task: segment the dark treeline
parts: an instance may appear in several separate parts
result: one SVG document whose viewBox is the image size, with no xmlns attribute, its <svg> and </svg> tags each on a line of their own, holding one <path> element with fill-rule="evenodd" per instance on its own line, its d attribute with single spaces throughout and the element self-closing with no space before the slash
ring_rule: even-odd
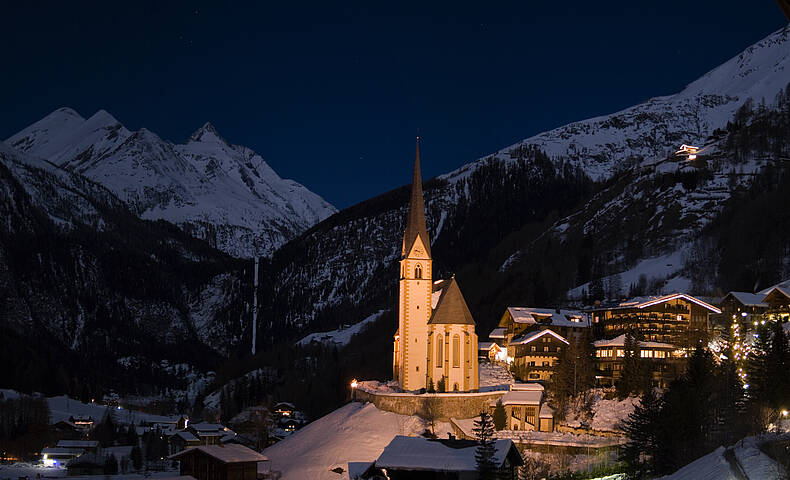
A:
<svg viewBox="0 0 790 480">
<path fill-rule="evenodd" d="M 3 399 L 0 393 L 0 451 L 7 452 L 19 458 L 25 458 L 29 452 L 40 451 L 50 438 L 49 417 L 50 413 L 46 399 L 42 398 L 23 395 L 18 398 Z"/>
<path fill-rule="evenodd" d="M 699 346 L 690 357 L 685 372 L 660 396 L 650 388 L 646 390 L 639 404 L 629 417 L 624 429 L 630 442 L 622 449 L 622 459 L 629 468 L 629 473 L 634 479 L 646 476 L 668 474 L 723 445 L 727 447 L 746 435 L 763 432 L 769 424 L 777 421 L 782 411 L 789 408 L 790 380 L 786 374 L 790 361 L 787 337 L 780 323 L 771 322 L 757 331 L 759 337 L 746 361 L 746 384 L 741 382 L 731 349 L 722 353 L 723 357 L 716 359 L 711 352 Z"/>
</svg>

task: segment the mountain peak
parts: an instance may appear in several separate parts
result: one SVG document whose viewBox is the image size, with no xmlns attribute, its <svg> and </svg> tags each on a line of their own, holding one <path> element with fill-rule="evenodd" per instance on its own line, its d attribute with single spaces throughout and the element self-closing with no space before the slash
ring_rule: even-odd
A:
<svg viewBox="0 0 790 480">
<path fill-rule="evenodd" d="M 190 142 L 217 143 L 227 143 L 221 136 L 216 129 L 210 122 L 206 122 L 205 124 L 193 133 L 190 137 Z"/>
</svg>

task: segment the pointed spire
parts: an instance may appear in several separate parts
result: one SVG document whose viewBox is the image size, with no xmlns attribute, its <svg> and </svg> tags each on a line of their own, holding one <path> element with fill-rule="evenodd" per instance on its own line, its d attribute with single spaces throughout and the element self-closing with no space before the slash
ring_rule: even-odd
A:
<svg viewBox="0 0 790 480">
<path fill-rule="evenodd" d="M 420 165 L 419 137 L 417 137 L 413 179 L 409 210 L 402 249 L 402 257 L 407 255 L 417 237 L 420 237 L 425 247 L 427 255 L 430 257 L 430 240 L 426 230 L 425 209 L 423 199 L 422 183 Z"/>
</svg>

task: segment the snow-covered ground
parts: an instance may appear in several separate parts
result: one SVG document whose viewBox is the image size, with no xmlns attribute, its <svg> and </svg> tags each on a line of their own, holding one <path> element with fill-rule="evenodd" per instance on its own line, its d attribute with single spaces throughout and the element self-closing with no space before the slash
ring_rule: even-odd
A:
<svg viewBox="0 0 790 480">
<path fill-rule="evenodd" d="M 388 310 L 381 310 L 353 325 L 326 332 L 313 333 L 306 336 L 297 342 L 297 345 L 308 345 L 314 342 L 326 344 L 326 345 L 345 346 L 349 344 L 352 337 L 374 322 Z"/>
<path fill-rule="evenodd" d="M 578 406 L 572 405 L 563 424 L 573 427 L 580 427 L 583 420 L 594 430 L 614 432 L 619 432 L 621 423 L 633 412 L 634 406 L 640 399 L 637 397 L 629 397 L 621 401 L 615 399 L 605 399 L 602 389 L 594 389 L 590 392 L 593 396 L 592 405 L 592 418 L 589 418 L 586 412 L 582 411 Z"/>
<path fill-rule="evenodd" d="M 683 268 L 682 249 L 669 254 L 642 260 L 637 265 L 630 269 L 619 273 L 622 288 L 626 294 L 630 285 L 638 283 L 640 276 L 644 275 L 648 282 L 655 279 L 668 280 L 664 288 L 664 293 L 679 291 L 687 291 L 690 285 L 690 280 L 676 274 Z M 568 299 L 578 299 L 582 298 L 584 290 L 590 290 L 590 281 L 567 291 Z M 605 285 L 615 275 L 602 278 Z"/>
<path fill-rule="evenodd" d="M 389 442 L 397 435 L 417 436 L 425 430 L 424 422 L 417 417 L 396 414 L 379 410 L 373 405 L 354 402 L 347 405 L 313 422 L 282 441 L 264 450 L 263 454 L 270 459 L 272 470 L 281 471 L 283 480 L 300 479 L 329 480 L 348 479 L 348 462 L 374 462 Z M 339 475 L 331 470 L 339 467 L 343 469 L 343 474 Z"/>
<path fill-rule="evenodd" d="M 788 478 L 788 473 L 776 462 L 761 451 L 759 447 L 762 442 L 780 439 L 789 440 L 790 435 L 770 435 L 748 437 L 738 442 L 732 447 L 733 453 L 728 461 L 725 448 L 721 447 L 689 464 L 670 475 L 662 477 L 658 480 L 768 480 Z"/>
<path fill-rule="evenodd" d="M 21 462 L 7 465 L 0 464 L 0 480 L 17 480 L 25 477 L 29 479 L 42 478 L 62 478 L 67 477 L 67 470 L 63 467 L 46 467 L 39 463 L 32 463 Z M 70 476 L 68 480 L 87 480 L 100 478 L 103 480 L 132 480 L 153 478 L 162 479 L 174 479 L 180 476 L 178 470 L 171 470 L 169 471 L 152 471 L 141 473 L 136 473 L 122 474 L 109 476 L 105 475 L 85 476 Z"/>
<path fill-rule="evenodd" d="M 488 391 L 509 390 L 511 385 L 516 382 L 510 373 L 507 366 L 496 363 L 481 362 L 478 367 L 479 375 L 479 389 L 481 392 Z"/>
</svg>

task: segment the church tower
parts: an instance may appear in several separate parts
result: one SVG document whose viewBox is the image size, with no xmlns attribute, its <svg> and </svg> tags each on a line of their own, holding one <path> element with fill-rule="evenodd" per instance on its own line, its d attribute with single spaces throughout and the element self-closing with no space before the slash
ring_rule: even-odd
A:
<svg viewBox="0 0 790 480">
<path fill-rule="evenodd" d="M 428 372 L 427 346 L 428 342 L 429 322 L 432 312 L 431 306 L 432 285 L 432 262 L 429 237 L 427 233 L 420 166 L 419 137 L 417 142 L 409 210 L 403 238 L 400 266 L 398 318 L 398 331 L 395 336 L 393 374 L 404 391 L 416 390 L 426 387 Z"/>
</svg>

